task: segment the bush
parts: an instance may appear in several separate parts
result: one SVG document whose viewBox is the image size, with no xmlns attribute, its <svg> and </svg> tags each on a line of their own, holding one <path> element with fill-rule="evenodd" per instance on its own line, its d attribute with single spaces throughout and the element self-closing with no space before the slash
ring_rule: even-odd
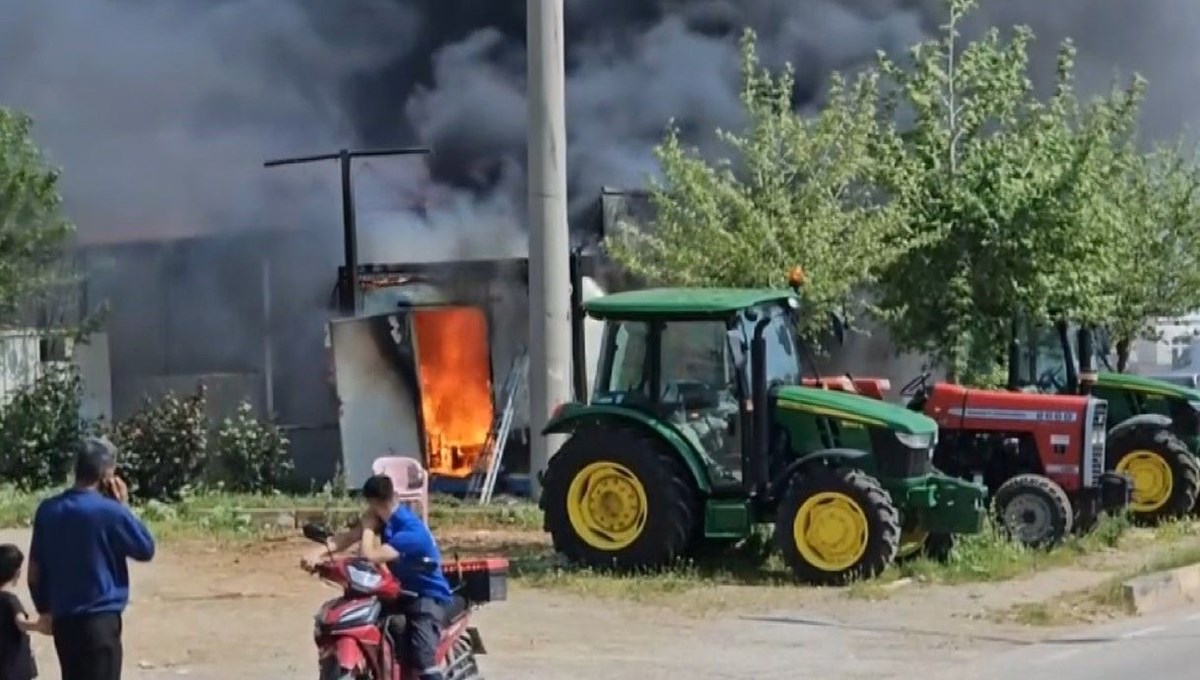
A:
<svg viewBox="0 0 1200 680">
<path fill-rule="evenodd" d="M 206 414 L 205 390 L 201 384 L 194 394 L 182 397 L 171 392 L 155 403 L 147 399 L 141 410 L 113 427 L 110 436 L 120 451 L 119 466 L 120 474 L 126 479 L 132 497 L 141 500 L 175 501 L 181 498 L 185 492 L 199 480 L 209 462 L 208 445 L 209 424 Z"/>
<path fill-rule="evenodd" d="M 16 392 L 9 403 L 0 412 L 0 479 L 23 490 L 40 489 L 61 485 L 69 475 L 73 463 L 72 446 L 80 436 L 83 428 L 80 416 L 82 383 L 74 368 L 47 367 L 41 378 Z"/>
<path fill-rule="evenodd" d="M 288 441 L 274 424 L 260 421 L 254 417 L 252 406 L 247 402 L 242 402 L 233 418 L 225 419 L 217 433 L 219 477 L 224 488 L 233 491 L 263 493 L 276 491 L 281 483 L 291 474 L 293 468 Z"/>
</svg>

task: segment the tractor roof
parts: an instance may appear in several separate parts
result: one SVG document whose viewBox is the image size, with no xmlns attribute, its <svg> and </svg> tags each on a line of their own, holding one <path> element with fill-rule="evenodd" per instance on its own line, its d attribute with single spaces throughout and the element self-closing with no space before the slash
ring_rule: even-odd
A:
<svg viewBox="0 0 1200 680">
<path fill-rule="evenodd" d="M 616 293 L 588 301 L 583 305 L 587 314 L 596 318 L 693 318 L 724 317 L 739 310 L 759 304 L 786 300 L 794 296 L 791 292 L 783 290 L 763 289 L 704 288 L 657 288 Z"/>
</svg>

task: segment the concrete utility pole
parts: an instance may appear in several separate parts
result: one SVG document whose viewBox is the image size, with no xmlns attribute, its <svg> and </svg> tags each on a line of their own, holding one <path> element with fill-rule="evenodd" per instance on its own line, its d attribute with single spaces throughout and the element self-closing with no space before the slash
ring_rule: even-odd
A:
<svg viewBox="0 0 1200 680">
<path fill-rule="evenodd" d="M 534 497 L 541 497 L 540 475 L 545 471 L 550 456 L 563 442 L 562 435 L 543 437 L 538 434 L 554 408 L 570 400 L 571 351 L 570 346 L 568 252 L 569 244 L 566 203 L 566 158 L 563 0 L 527 0 L 528 88 L 528 203 L 529 216 L 530 370 L 531 484 Z"/>
</svg>

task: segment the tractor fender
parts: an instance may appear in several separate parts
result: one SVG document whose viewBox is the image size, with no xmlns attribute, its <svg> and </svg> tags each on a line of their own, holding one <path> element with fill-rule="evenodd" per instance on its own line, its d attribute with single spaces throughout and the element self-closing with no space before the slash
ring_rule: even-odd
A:
<svg viewBox="0 0 1200 680">
<path fill-rule="evenodd" d="M 711 492 L 711 485 L 700 453 L 686 439 L 673 424 L 653 417 L 634 409 L 619 406 L 590 404 L 586 405 L 569 405 L 556 413 L 542 430 L 542 434 L 569 434 L 582 427 L 603 427 L 608 426 L 635 427 L 651 434 L 665 443 L 668 449 L 678 455 L 691 474 L 699 491 L 706 494 Z"/>
<path fill-rule="evenodd" d="M 1170 417 L 1155 413 L 1145 413 L 1133 416 L 1122 421 L 1108 431 L 1108 440 L 1115 441 L 1138 432 L 1168 430 L 1172 428 L 1173 421 Z"/>
<path fill-rule="evenodd" d="M 811 452 L 792 462 L 770 483 L 770 497 L 777 498 L 784 492 L 791 479 L 803 468 L 816 464 L 849 464 L 854 467 L 860 467 L 855 463 L 869 456 L 868 452 L 859 449 L 843 448 L 828 448 Z"/>
</svg>

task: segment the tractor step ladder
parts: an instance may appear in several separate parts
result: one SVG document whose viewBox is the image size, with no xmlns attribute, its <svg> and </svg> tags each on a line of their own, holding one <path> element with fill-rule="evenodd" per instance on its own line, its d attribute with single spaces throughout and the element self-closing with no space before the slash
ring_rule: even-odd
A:
<svg viewBox="0 0 1200 680">
<path fill-rule="evenodd" d="M 468 498 L 478 496 L 480 505 L 490 504 L 503 460 L 503 455 L 511 429 L 518 398 L 523 390 L 528 369 L 528 355 L 524 349 L 514 359 L 501 390 L 501 398 L 502 408 L 495 415 L 486 441 L 473 471 L 467 493 Z"/>
</svg>

